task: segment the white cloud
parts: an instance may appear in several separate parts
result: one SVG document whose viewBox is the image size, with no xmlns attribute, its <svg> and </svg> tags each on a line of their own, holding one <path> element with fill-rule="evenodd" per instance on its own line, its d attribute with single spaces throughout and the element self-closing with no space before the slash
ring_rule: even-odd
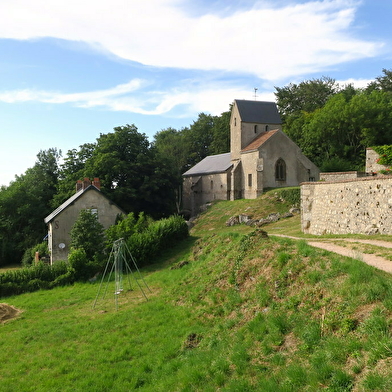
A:
<svg viewBox="0 0 392 392">
<path fill-rule="evenodd" d="M 127 83 L 116 86 L 110 89 L 66 94 L 56 92 L 26 89 L 13 91 L 0 92 L 0 102 L 10 103 L 37 102 L 56 104 L 71 104 L 78 107 L 88 108 L 101 107 L 114 111 L 123 111 L 149 115 L 159 115 L 166 114 L 172 111 L 178 106 L 182 107 L 180 114 L 171 113 L 172 116 L 187 117 L 203 111 L 208 107 L 210 113 L 217 115 L 229 109 L 229 105 L 234 97 L 248 99 L 253 99 L 250 91 L 241 88 L 214 83 L 198 81 L 178 82 L 183 87 L 172 87 L 164 91 L 146 91 L 141 88 L 146 86 L 149 82 L 139 79 L 134 79 Z M 261 96 L 266 100 L 272 100 L 273 94 L 265 94 Z M 186 87 L 188 83 L 192 85 L 191 91 Z"/>
<path fill-rule="evenodd" d="M 381 44 L 353 37 L 351 29 L 359 1 L 341 0 L 310 1 L 299 5 L 290 1 L 279 8 L 262 1 L 256 1 L 251 9 L 243 9 L 227 15 L 207 14 L 196 17 L 186 13 L 186 0 L 156 0 L 140 1 L 118 0 L 68 0 L 34 0 L 3 0 L 0 4 L 0 37 L 6 38 L 27 39 L 39 37 L 53 37 L 90 43 L 123 58 L 154 66 L 209 70 L 214 69 L 248 72 L 262 78 L 276 81 L 283 78 L 319 71 L 343 62 L 374 56 L 381 49 Z"/>
</svg>

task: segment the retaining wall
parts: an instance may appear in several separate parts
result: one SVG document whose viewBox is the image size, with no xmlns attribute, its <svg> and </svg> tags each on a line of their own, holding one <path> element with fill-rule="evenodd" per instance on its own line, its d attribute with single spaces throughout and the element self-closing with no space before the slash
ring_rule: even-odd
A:
<svg viewBox="0 0 392 392">
<path fill-rule="evenodd" d="M 392 176 L 378 176 L 335 182 L 301 183 L 301 224 L 303 232 L 316 235 L 329 234 L 392 234 Z"/>
</svg>

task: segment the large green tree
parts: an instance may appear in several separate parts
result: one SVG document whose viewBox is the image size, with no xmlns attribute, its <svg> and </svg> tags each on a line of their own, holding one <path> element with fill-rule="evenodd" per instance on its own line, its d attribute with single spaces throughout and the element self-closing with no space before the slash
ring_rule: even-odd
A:
<svg viewBox="0 0 392 392">
<path fill-rule="evenodd" d="M 21 175 L 16 177 L 7 187 L 3 186 L 0 190 L 0 265 L 14 263 L 20 261 L 25 250 L 41 242 L 46 234 L 47 230 L 43 220 L 51 211 L 51 201 L 56 191 L 56 188 L 59 168 L 58 163 L 61 156 L 61 152 L 54 148 L 48 150 L 39 152 L 34 166 Z"/>
</svg>

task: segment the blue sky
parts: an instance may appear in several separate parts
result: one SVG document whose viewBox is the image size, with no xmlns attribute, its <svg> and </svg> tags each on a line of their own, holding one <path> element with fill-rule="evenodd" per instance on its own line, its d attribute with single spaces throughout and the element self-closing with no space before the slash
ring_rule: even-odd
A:
<svg viewBox="0 0 392 392">
<path fill-rule="evenodd" d="M 134 124 L 152 140 L 155 133 L 170 127 L 180 129 L 191 124 L 201 112 L 217 115 L 227 110 L 234 99 L 253 99 L 257 87 L 257 100 L 274 100 L 274 88 L 323 76 L 330 76 L 342 84 L 351 83 L 360 88 L 381 74 L 383 68 L 392 69 L 392 41 L 392 3 L 388 0 L 296 0 L 110 0 L 50 0 L 1 0 L 0 8 L 0 185 L 5 185 L 34 165 L 38 152 L 55 146 L 64 153 L 84 143 L 95 141 L 99 134 L 111 132 L 115 126 Z"/>
</svg>

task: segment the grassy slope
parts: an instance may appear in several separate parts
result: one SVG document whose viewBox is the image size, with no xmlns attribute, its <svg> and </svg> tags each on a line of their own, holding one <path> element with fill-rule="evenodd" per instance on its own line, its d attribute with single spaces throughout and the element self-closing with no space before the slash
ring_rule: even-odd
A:
<svg viewBox="0 0 392 392">
<path fill-rule="evenodd" d="M 224 222 L 236 213 L 247 213 L 256 217 L 264 217 L 272 212 L 285 212 L 289 207 L 267 195 L 255 201 L 222 202 L 216 204 L 197 221 L 190 238 L 142 273 L 151 291 L 146 302 L 134 283 L 134 290 L 119 296 L 119 309 L 116 313 L 112 294 L 114 285 L 109 284 L 107 299 L 98 301 L 95 310 L 91 308 L 100 284 L 82 284 L 8 298 L 6 302 L 25 311 L 20 318 L 0 326 L 0 391 L 14 391 L 16 384 L 19 391 L 176 391 L 345 391 L 392 390 L 392 348 L 391 331 L 392 309 L 392 281 L 390 276 L 352 259 L 341 257 L 309 247 L 306 242 L 271 237 L 266 239 L 262 233 L 247 226 L 225 227 Z M 284 230 L 298 234 L 298 216 L 264 228 L 269 232 Z M 182 268 L 170 269 L 183 261 L 187 262 Z"/>
</svg>

